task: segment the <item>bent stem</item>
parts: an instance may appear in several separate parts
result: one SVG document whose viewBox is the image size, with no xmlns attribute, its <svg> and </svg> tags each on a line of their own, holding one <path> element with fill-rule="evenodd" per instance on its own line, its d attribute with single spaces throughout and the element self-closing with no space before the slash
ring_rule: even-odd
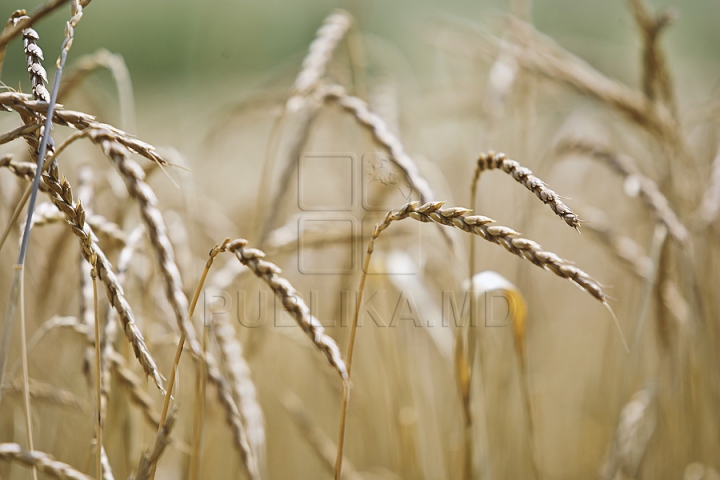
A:
<svg viewBox="0 0 720 480">
<path fill-rule="evenodd" d="M 360 308 L 362 301 L 370 260 L 374 249 L 374 244 L 381 231 L 379 224 L 376 225 L 365 256 L 362 271 L 358 292 L 355 311 L 353 317 L 346 361 L 347 371 L 347 380 L 343 382 L 343 390 L 337 447 L 337 452 L 335 468 L 335 480 L 340 480 L 342 471 L 343 451 L 348 407 L 350 394 L 352 361 Z"/>
<path fill-rule="evenodd" d="M 178 343 L 168 384 L 167 390 L 159 423 L 158 434 L 160 433 L 167 418 L 172 392 L 174 388 L 175 380 L 186 337 L 182 332 Z M 189 309 L 189 318 L 193 315 L 203 287 L 210 269 L 216 256 L 223 251 L 221 246 L 215 245 L 211 251 L 210 256 L 205 266 L 193 296 Z M 153 465 L 149 480 L 154 480 L 157 466 L 157 463 Z M 193 449 L 193 454 L 196 452 Z"/>
<path fill-rule="evenodd" d="M 459 375 L 458 380 L 461 393 L 463 397 L 463 405 L 466 421 L 464 438 L 465 442 L 464 459 L 464 479 L 469 480 L 473 478 L 473 458 L 474 446 L 472 425 L 473 421 L 470 408 L 472 370 L 474 361 L 476 342 L 470 342 L 469 331 L 466 338 L 466 332 L 460 328 L 457 333 L 456 349 L 462 349 L 467 339 L 467 355 L 462 355 L 462 350 L 458 351 L 455 356 L 458 371 L 462 371 L 460 363 L 464 363 L 464 375 Z M 476 239 L 471 236 L 469 250 L 469 302 L 469 326 L 475 325 L 475 286 L 473 280 L 475 273 L 476 249 Z M 470 209 L 474 209 L 476 205 L 478 184 L 481 172 L 476 169 L 471 185 Z"/>
</svg>

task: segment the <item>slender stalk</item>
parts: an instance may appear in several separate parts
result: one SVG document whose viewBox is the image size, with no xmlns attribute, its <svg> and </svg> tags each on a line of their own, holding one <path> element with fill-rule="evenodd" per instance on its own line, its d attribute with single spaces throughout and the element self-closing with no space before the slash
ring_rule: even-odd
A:
<svg viewBox="0 0 720 480">
<path fill-rule="evenodd" d="M 342 468 L 344 441 L 346 427 L 347 413 L 350 396 L 352 362 L 360 307 L 362 304 L 364 289 L 375 240 L 380 233 L 377 224 L 375 230 L 369 244 L 364 260 L 360 281 L 355 311 L 353 317 L 347 355 L 346 357 L 347 379 L 343 383 L 343 390 L 337 447 L 337 452 L 335 468 L 335 480 L 340 480 L 342 472 Z"/>
<path fill-rule="evenodd" d="M 100 332 L 100 321 L 98 303 L 97 274 L 96 263 L 96 255 L 93 255 L 91 259 L 92 268 L 91 273 L 93 293 L 94 327 L 95 342 L 96 396 L 97 419 L 96 430 L 96 463 L 97 479 L 103 478 L 102 456 L 103 448 L 103 422 L 102 415 L 101 372 Z"/>
<path fill-rule="evenodd" d="M 193 440 L 192 451 L 189 470 L 189 480 L 197 480 L 199 477 L 200 453 L 203 429 L 203 424 L 202 420 L 204 415 L 206 383 L 206 370 L 201 362 L 197 362 L 194 411 L 193 428 Z M 202 341 L 203 353 L 205 356 L 207 343 L 207 330 L 205 329 L 202 336 Z"/>
<path fill-rule="evenodd" d="M 163 428 L 169 411 L 170 400 L 174 387 L 176 375 L 186 338 L 182 332 L 176 351 L 170 376 L 168 383 L 167 390 L 159 423 L 159 430 Z M 217 244 L 210 253 L 210 257 L 207 262 L 197 286 L 189 308 L 189 318 L 193 315 L 203 287 L 210 269 L 216 256 L 221 252 Z M 156 471 L 156 463 L 152 468 L 150 476 L 150 480 L 154 480 Z"/>
<path fill-rule="evenodd" d="M 455 348 L 462 348 L 468 351 L 464 357 L 460 351 L 455 356 L 456 362 L 464 362 L 466 371 L 464 376 L 459 376 L 458 381 L 466 384 L 459 387 L 463 396 L 463 407 L 465 411 L 465 418 L 466 422 L 464 436 L 465 445 L 464 454 L 464 467 L 463 476 L 464 480 L 471 480 L 473 476 L 474 466 L 473 460 L 474 444 L 472 424 L 473 420 L 470 409 L 471 401 L 470 402 L 472 371 L 474 364 L 476 342 L 469 343 L 469 333 L 460 328 L 456 334 L 458 338 Z M 475 285 L 473 278 L 475 274 L 476 252 L 476 241 L 475 237 L 470 237 L 468 269 L 469 267 L 469 327 L 474 326 L 476 321 L 475 316 Z M 475 209 L 476 205 L 480 171 L 476 168 L 471 187 L 470 209 Z M 464 348 L 467 341 L 467 349 Z"/>
<path fill-rule="evenodd" d="M 20 310 L 21 332 L 21 349 L 23 377 L 23 390 L 25 422 L 27 442 L 28 450 L 33 451 L 34 449 L 32 430 L 32 423 L 31 419 L 32 413 L 30 401 L 27 345 L 26 332 L 25 312 L 24 307 L 24 267 L 20 265 L 16 266 L 19 272 L 19 292 Z M 37 469 L 33 465 L 32 470 L 33 480 L 37 480 Z"/>
</svg>

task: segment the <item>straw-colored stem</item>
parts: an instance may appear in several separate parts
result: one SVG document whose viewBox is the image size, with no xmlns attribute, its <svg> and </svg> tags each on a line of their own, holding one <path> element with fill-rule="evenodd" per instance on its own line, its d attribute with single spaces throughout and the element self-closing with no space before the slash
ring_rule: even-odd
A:
<svg viewBox="0 0 720 480">
<path fill-rule="evenodd" d="M 193 425 L 193 438 L 192 451 L 189 468 L 189 480 L 197 480 L 199 477 L 200 455 L 203 429 L 203 419 L 205 406 L 206 378 L 206 369 L 203 363 L 197 361 Z M 202 341 L 203 355 L 206 356 L 207 340 L 207 330 L 203 329 Z"/>
<path fill-rule="evenodd" d="M 181 332 L 180 339 L 177 346 L 170 376 L 168 383 L 167 390 L 159 423 L 158 435 L 165 424 L 169 410 L 170 400 L 174 387 L 176 375 L 186 338 L 184 332 Z M 190 305 L 188 317 L 192 317 L 204 285 L 206 279 L 215 257 L 220 253 L 217 245 L 210 251 L 210 257 L 207 261 L 195 291 Z M 150 474 L 150 480 L 154 480 L 157 465 L 153 465 Z"/>
<path fill-rule="evenodd" d="M 96 428 L 96 463 L 97 479 L 103 478 L 103 461 L 102 457 L 103 447 L 103 433 L 102 400 L 101 363 L 100 340 L 100 321 L 98 299 L 96 260 L 96 255 L 91 256 L 91 272 L 93 296 L 94 326 L 95 363 L 96 377 L 95 375 L 96 391 L 96 413 L 97 417 Z"/>
<path fill-rule="evenodd" d="M 346 426 L 347 414 L 350 396 L 351 378 L 351 371 L 357 327 L 360 308 L 362 304 L 364 289 L 375 239 L 377 239 L 377 225 L 371 239 L 364 259 L 355 310 L 351 327 L 350 336 L 346 358 L 347 378 L 343 383 L 343 389 L 337 446 L 338 445 L 335 468 L 335 480 L 340 480 L 342 473 L 342 469 L 344 442 Z"/>
</svg>

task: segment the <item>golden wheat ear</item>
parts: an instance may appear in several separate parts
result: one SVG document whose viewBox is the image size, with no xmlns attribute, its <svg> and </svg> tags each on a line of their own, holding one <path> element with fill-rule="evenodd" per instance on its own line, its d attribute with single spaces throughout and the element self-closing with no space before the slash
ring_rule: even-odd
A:
<svg viewBox="0 0 720 480">
<path fill-rule="evenodd" d="M 487 152 L 480 155 L 476 163 L 476 167 L 473 176 L 471 194 L 475 197 L 479 180 L 482 173 L 488 170 L 499 170 L 508 174 L 517 182 L 532 192 L 558 216 L 568 225 L 578 231 L 582 220 L 568 206 L 564 204 L 559 195 L 548 187 L 546 183 L 534 175 L 530 169 L 522 166 L 515 160 L 508 159 L 504 153 Z"/>
</svg>

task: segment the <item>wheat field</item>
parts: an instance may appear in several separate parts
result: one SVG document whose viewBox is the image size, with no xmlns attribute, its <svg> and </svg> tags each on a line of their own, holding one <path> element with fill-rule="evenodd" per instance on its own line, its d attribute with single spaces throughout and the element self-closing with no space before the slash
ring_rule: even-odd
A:
<svg viewBox="0 0 720 480">
<path fill-rule="evenodd" d="M 0 9 L 7 22 L 0 34 L 0 389 L 0 478 L 464 479 L 720 479 L 720 302 L 715 289 L 720 279 L 720 108 L 716 85 L 720 67 L 713 21 L 720 10 L 700 0 L 668 7 L 641 0 L 616 1 L 592 21 L 593 5 L 582 5 L 581 35 L 566 35 L 578 2 L 536 3 L 520 0 L 470 7 L 459 1 L 440 9 L 406 3 L 314 2 L 280 12 L 280 5 L 107 2 L 84 0 L 4 1 Z"/>
</svg>

